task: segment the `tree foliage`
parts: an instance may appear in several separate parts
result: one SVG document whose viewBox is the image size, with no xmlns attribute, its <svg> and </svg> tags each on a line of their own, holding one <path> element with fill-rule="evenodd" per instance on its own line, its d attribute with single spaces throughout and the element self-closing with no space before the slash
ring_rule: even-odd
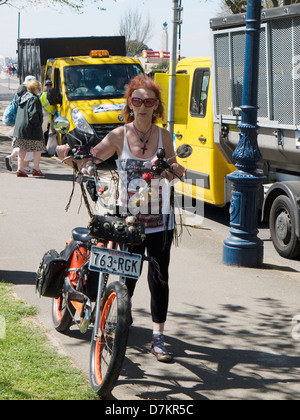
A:
<svg viewBox="0 0 300 420">
<path fill-rule="evenodd" d="M 120 22 L 119 29 L 119 35 L 124 36 L 126 41 L 127 50 L 127 54 L 131 56 L 135 56 L 141 53 L 143 49 L 145 49 L 147 43 L 151 38 L 153 34 L 151 29 L 152 25 L 151 20 L 149 16 L 144 20 L 142 19 L 142 15 L 137 8 L 136 10 L 128 10 L 124 15 Z"/>
<path fill-rule="evenodd" d="M 103 0 L 0 0 L 0 6 L 6 5 L 11 7 L 15 7 L 21 9 L 25 7 L 32 6 L 42 5 L 55 7 L 58 6 L 66 6 L 80 13 L 88 3 L 92 4 L 93 3 L 101 10 L 106 10 L 102 7 L 101 7 Z M 117 1 L 113 0 L 111 1 Z"/>
<path fill-rule="evenodd" d="M 247 0 L 222 0 L 223 3 L 225 7 L 225 9 L 230 10 L 233 14 L 244 13 L 246 12 L 247 8 Z M 288 6 L 293 4 L 300 3 L 300 0 L 262 0 L 262 4 L 263 8 L 272 8 L 284 6 Z"/>
</svg>

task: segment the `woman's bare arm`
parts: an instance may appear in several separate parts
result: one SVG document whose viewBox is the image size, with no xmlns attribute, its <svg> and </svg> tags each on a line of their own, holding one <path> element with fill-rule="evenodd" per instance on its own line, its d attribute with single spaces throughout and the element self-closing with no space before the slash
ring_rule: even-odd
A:
<svg viewBox="0 0 300 420">
<path fill-rule="evenodd" d="M 184 167 L 177 163 L 177 159 L 176 159 L 173 141 L 171 135 L 167 130 L 163 130 L 163 145 L 165 149 L 166 153 L 166 159 L 169 159 L 169 163 L 174 171 L 179 177 L 183 176 L 185 171 Z M 169 173 L 166 178 L 170 181 L 173 179 L 173 175 Z"/>
</svg>

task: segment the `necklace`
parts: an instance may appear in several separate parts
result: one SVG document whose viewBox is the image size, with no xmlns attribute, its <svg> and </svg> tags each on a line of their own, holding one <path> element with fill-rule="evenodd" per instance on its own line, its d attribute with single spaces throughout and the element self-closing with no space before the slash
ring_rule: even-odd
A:
<svg viewBox="0 0 300 420">
<path fill-rule="evenodd" d="M 136 134 L 139 139 L 143 144 L 143 146 L 141 149 L 144 155 L 146 150 L 148 150 L 146 146 L 146 145 L 149 141 L 152 135 L 153 130 L 153 126 L 151 123 L 151 126 L 148 131 L 144 133 L 136 128 L 134 122 L 133 123 L 133 127 Z M 147 137 L 147 136 L 150 131 L 150 134 L 148 138 Z M 140 132 L 141 134 L 141 135 L 139 134 Z"/>
</svg>

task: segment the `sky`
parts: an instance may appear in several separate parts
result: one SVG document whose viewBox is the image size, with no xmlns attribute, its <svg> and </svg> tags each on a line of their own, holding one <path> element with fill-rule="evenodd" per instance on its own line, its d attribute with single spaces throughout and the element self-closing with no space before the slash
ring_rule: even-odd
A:
<svg viewBox="0 0 300 420">
<path fill-rule="evenodd" d="M 86 7 L 84 13 L 79 14 L 66 7 L 49 7 L 46 0 L 43 6 L 33 7 L 28 6 L 21 9 L 6 6 L 0 6 L 0 56 L 16 57 L 18 30 L 18 12 L 20 12 L 20 38 L 36 38 L 98 36 L 109 36 L 118 35 L 121 17 L 129 10 L 139 10 L 141 16 L 150 17 L 153 28 L 153 36 L 148 43 L 149 47 L 154 50 L 161 50 L 161 42 L 163 23 L 168 22 L 169 44 L 169 50 L 171 46 L 172 16 L 172 0 L 115 0 L 104 0 L 101 5 L 108 10 L 100 12 L 91 0 L 90 6 Z M 221 9 L 220 0 L 182 0 L 183 11 L 182 38 L 182 56 L 186 57 L 211 55 L 209 20 L 219 14 Z M 25 5 L 25 1 L 19 1 L 19 4 Z"/>
</svg>

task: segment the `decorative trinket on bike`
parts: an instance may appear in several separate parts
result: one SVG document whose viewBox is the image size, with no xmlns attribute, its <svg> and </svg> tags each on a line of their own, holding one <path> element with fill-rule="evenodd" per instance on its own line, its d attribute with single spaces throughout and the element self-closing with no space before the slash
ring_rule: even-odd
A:
<svg viewBox="0 0 300 420">
<path fill-rule="evenodd" d="M 137 224 L 138 221 L 136 217 L 131 215 L 132 216 L 128 216 L 126 219 L 126 223 L 129 227 L 130 226 Z"/>
<path fill-rule="evenodd" d="M 88 227 L 89 231 L 89 235 L 96 238 L 101 241 L 111 241 L 121 243 L 125 243 L 131 245 L 138 245 L 142 243 L 145 238 L 145 227 L 143 223 L 136 223 L 129 226 L 126 222 L 126 219 L 118 216 L 108 214 L 104 216 L 98 215 L 93 215 L 89 223 Z"/>
</svg>

